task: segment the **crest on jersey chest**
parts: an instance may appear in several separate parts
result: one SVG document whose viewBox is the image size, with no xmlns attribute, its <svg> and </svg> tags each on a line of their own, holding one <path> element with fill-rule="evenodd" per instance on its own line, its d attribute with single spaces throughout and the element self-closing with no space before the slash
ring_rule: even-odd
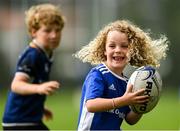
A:
<svg viewBox="0 0 180 131">
<path fill-rule="evenodd" d="M 49 68 L 48 63 L 46 63 L 44 68 L 45 72 L 49 72 Z"/>
</svg>

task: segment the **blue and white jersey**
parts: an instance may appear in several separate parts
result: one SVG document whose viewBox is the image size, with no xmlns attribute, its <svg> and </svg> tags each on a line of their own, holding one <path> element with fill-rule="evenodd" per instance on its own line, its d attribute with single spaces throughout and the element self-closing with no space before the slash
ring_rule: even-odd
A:
<svg viewBox="0 0 180 131">
<path fill-rule="evenodd" d="M 114 98 L 122 96 L 125 93 L 126 89 L 127 82 L 127 78 L 118 76 L 109 69 L 108 68 L 105 64 L 100 64 L 92 69 L 87 76 L 83 85 L 82 92 L 82 94 L 80 106 L 80 111 L 78 125 L 78 131 L 99 130 L 120 130 L 120 127 L 122 122 L 126 115 L 130 110 L 131 109 L 127 106 L 110 110 L 109 111 L 90 113 L 92 112 L 88 112 L 85 104 L 87 100 L 91 99 L 100 98 Z"/>
<path fill-rule="evenodd" d="M 3 124 L 12 123 L 16 124 L 19 123 L 36 123 L 41 121 L 43 115 L 44 109 L 44 102 L 47 96 L 43 95 L 36 94 L 28 95 L 21 95 L 10 91 L 8 97 L 7 101 L 3 118 Z M 35 47 L 28 46 L 19 58 L 16 69 L 16 73 L 22 73 L 26 74 L 30 77 L 31 83 L 35 84 L 39 84 L 43 82 L 45 82 L 49 80 L 49 75 L 52 62 L 53 61 L 49 58 L 48 58 L 44 51 L 38 47 L 33 46 Z"/>
</svg>

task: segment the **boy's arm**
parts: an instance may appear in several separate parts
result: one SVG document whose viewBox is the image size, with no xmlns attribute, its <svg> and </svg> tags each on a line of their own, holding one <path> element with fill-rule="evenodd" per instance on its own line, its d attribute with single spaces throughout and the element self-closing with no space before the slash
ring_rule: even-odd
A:
<svg viewBox="0 0 180 131">
<path fill-rule="evenodd" d="M 36 94 L 43 94 L 48 95 L 54 92 L 55 90 L 59 88 L 59 83 L 55 81 L 46 82 L 41 84 L 33 84 L 28 81 L 30 81 L 30 77 L 24 73 L 16 73 L 16 74 L 12 82 L 11 86 L 11 90 L 16 93 L 23 95 Z"/>
<path fill-rule="evenodd" d="M 51 110 L 46 107 L 44 107 L 44 111 L 43 118 L 44 119 L 48 121 L 48 120 L 52 120 L 53 118 L 53 114 Z"/>
</svg>

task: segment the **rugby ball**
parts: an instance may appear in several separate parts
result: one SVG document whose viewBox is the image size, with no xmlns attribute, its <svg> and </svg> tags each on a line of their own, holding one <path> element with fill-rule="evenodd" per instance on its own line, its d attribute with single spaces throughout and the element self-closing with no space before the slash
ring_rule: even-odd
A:
<svg viewBox="0 0 180 131">
<path fill-rule="evenodd" d="M 144 95 L 148 95 L 150 97 L 148 102 L 141 104 L 131 105 L 131 108 L 134 112 L 142 114 L 149 112 L 156 106 L 159 100 L 161 94 L 162 88 L 162 81 L 160 75 L 156 69 L 150 66 L 144 66 L 135 70 L 131 76 L 128 82 L 129 85 L 130 83 L 134 86 L 133 87 L 132 91 L 134 92 L 140 89 L 145 88 L 145 92 Z"/>
</svg>

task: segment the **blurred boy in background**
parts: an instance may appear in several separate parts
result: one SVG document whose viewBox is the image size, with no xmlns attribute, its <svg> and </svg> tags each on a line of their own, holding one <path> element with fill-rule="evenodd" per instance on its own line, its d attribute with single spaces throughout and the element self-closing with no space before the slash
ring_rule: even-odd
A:
<svg viewBox="0 0 180 131">
<path fill-rule="evenodd" d="M 29 33 L 32 38 L 32 40 L 22 53 L 19 58 L 17 64 L 16 70 L 11 86 L 11 90 L 9 93 L 7 101 L 3 118 L 3 122 L 2 125 L 4 130 L 48 130 L 48 127 L 44 124 L 42 120 L 43 116 L 47 119 L 52 119 L 53 115 L 51 111 L 44 107 L 46 98 L 46 96 L 51 94 L 55 92 L 59 87 L 60 83 L 56 81 L 49 81 L 49 76 L 52 63 L 53 54 L 53 50 L 58 47 L 61 39 L 61 34 L 65 23 L 64 18 L 61 11 L 58 7 L 51 4 L 40 4 L 42 5 L 33 6 L 28 10 L 26 12 L 26 16 L 25 20 L 28 28 Z"/>
</svg>

